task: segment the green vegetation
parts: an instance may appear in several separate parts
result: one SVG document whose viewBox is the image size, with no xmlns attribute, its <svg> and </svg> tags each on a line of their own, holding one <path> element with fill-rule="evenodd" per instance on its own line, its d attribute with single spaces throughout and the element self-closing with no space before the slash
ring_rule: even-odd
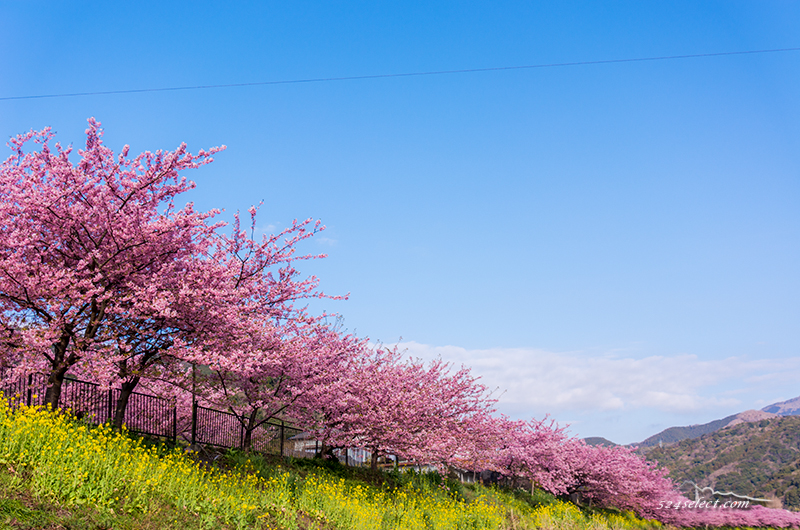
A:
<svg viewBox="0 0 800 530">
<path fill-rule="evenodd" d="M 214 529 L 231 528 L 294 529 L 441 529 L 514 529 L 535 528 L 616 529 L 650 528 L 658 526 L 626 514 L 605 511 L 589 512 L 539 491 L 531 493 L 464 484 L 435 473 L 392 472 L 386 473 L 344 467 L 335 462 L 283 459 L 236 452 L 225 453 L 212 466 L 179 448 L 169 448 L 135 439 L 104 426 L 92 427 L 66 416 L 27 407 L 14 411 L 0 404 L 0 529 Z"/>
<path fill-rule="evenodd" d="M 756 497 L 774 497 L 780 500 L 786 509 L 800 510 L 800 417 L 788 416 L 749 423 L 743 423 L 708 434 L 700 438 L 682 441 L 674 445 L 651 449 L 645 454 L 648 459 L 657 461 L 670 470 L 670 475 L 676 482 L 693 481 L 702 486 L 709 486 L 721 491 L 729 491 Z"/>
</svg>

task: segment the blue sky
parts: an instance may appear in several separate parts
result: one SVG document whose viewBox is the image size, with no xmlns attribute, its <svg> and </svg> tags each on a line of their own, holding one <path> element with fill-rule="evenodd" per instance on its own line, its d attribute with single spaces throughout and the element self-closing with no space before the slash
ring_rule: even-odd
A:
<svg viewBox="0 0 800 530">
<path fill-rule="evenodd" d="M 61 142 L 80 145 L 88 116 L 102 121 L 110 148 L 131 144 L 132 151 L 170 149 L 185 141 L 192 150 L 223 144 L 229 147 L 212 165 L 186 175 L 199 184 L 191 197 L 200 209 L 224 208 L 228 215 L 263 200 L 259 228 L 276 231 L 296 218 L 320 218 L 328 229 L 305 249 L 330 256 L 302 268 L 321 277 L 323 289 L 333 294 L 350 293 L 350 300 L 314 306 L 344 315 L 346 328 L 387 344 L 401 341 L 411 355 L 466 363 L 499 393 L 499 410 L 518 417 L 550 415 L 580 436 L 600 435 L 622 443 L 638 441 L 670 425 L 700 423 L 800 394 L 800 51 L 777 53 L 415 77 L 43 99 L 0 100 L 0 131 L 5 137 L 50 124 Z M 240 2 L 224 5 L 208 2 L 0 2 L 0 97 L 351 76 L 800 47 L 800 2 L 462 2 L 398 3 Z"/>
</svg>

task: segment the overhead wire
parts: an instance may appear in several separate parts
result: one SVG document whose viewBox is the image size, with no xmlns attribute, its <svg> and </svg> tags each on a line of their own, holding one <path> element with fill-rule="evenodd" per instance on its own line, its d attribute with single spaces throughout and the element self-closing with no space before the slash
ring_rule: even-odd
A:
<svg viewBox="0 0 800 530">
<path fill-rule="evenodd" d="M 347 81 L 425 76 L 533 69 L 612 64 L 701 58 L 786 52 L 800 51 L 800 47 L 785 48 L 677 55 L 631 58 L 524 65 L 476 68 L 397 73 L 298 79 L 237 83 L 132 89 L 81 92 L 0 97 L 0 101 L 107 95 L 196 90 L 293 84 Z"/>
</svg>

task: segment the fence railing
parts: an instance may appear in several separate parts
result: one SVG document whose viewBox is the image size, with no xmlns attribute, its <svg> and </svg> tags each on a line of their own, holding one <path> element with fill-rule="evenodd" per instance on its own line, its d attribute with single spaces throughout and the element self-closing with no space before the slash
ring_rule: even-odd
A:
<svg viewBox="0 0 800 530">
<path fill-rule="evenodd" d="M 174 401 L 160 397 L 134 391 L 129 398 L 123 422 L 130 432 L 169 439 L 176 443 L 178 436 L 178 410 Z M 78 418 L 93 424 L 101 424 L 113 421 L 120 389 L 103 389 L 99 384 L 66 377 L 62 386 L 60 405 L 61 409 L 70 411 Z M 191 436 L 191 443 L 224 448 L 245 449 L 245 427 L 235 414 L 202 406 L 195 402 L 192 407 L 190 431 L 182 434 Z M 251 434 L 249 450 L 292 457 L 313 457 L 320 449 L 318 443 L 311 434 L 278 420 L 269 420 L 255 428 Z M 0 384 L 0 389 L 12 405 L 43 406 L 48 379 L 40 374 L 33 374 Z M 335 455 L 345 464 L 358 465 L 366 460 L 361 450 L 342 450 Z"/>
<path fill-rule="evenodd" d="M 196 403 L 193 405 L 192 424 L 192 443 L 230 448 L 244 449 L 246 431 L 244 423 L 234 413 L 207 408 Z M 254 451 L 287 456 L 305 457 L 310 456 L 305 448 L 299 451 L 297 441 L 304 431 L 295 427 L 288 426 L 281 420 L 269 420 L 254 428 L 251 434 L 249 449 Z"/>
<path fill-rule="evenodd" d="M 129 398 L 123 421 L 128 431 L 135 433 L 166 438 L 175 442 L 177 438 L 177 410 L 172 400 L 133 391 Z M 117 389 L 103 389 L 99 384 L 80 380 L 65 376 L 61 391 L 60 406 L 63 410 L 70 410 L 76 417 L 90 423 L 100 424 L 112 421 L 121 390 Z M 29 406 L 43 405 L 47 384 L 47 378 L 40 374 L 33 374 L 5 384 L 0 388 L 12 404 L 25 404 Z"/>
</svg>

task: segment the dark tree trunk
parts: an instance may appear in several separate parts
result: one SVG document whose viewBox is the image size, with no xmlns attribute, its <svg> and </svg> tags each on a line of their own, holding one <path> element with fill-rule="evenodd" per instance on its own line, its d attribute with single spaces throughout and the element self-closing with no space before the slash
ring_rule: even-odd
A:
<svg viewBox="0 0 800 530">
<path fill-rule="evenodd" d="M 129 381 L 124 382 L 121 386 L 120 392 L 117 400 L 112 424 L 115 429 L 120 430 L 124 422 L 125 415 L 130 398 L 140 379 L 137 375 Z"/>
<path fill-rule="evenodd" d="M 91 316 L 89 324 L 83 334 L 82 340 L 72 336 L 75 328 L 74 323 L 64 324 L 58 342 L 53 345 L 53 355 L 51 359 L 51 372 L 48 379 L 48 385 L 45 395 L 45 404 L 50 406 L 54 410 L 59 407 L 62 387 L 65 376 L 70 367 L 77 363 L 80 357 L 74 350 L 84 351 L 94 339 L 104 319 L 105 311 L 109 300 L 107 300 L 98 305 L 96 298 L 91 301 Z M 75 348 L 68 354 L 68 346 L 72 340 Z"/>
<path fill-rule="evenodd" d="M 325 460 L 334 461 L 338 461 L 338 459 L 334 452 L 334 446 L 330 445 L 324 441 L 318 444 L 318 449 L 315 455 L 315 458 L 319 458 Z"/>
<path fill-rule="evenodd" d="M 371 458 L 370 467 L 373 471 L 378 469 L 378 459 L 379 455 L 377 447 L 373 447 L 371 453 Z"/>
<path fill-rule="evenodd" d="M 242 443 L 242 450 L 249 451 L 252 445 L 252 434 L 255 428 L 256 421 L 257 415 L 259 409 L 255 408 L 251 413 L 245 426 L 244 435 Z"/>
<path fill-rule="evenodd" d="M 45 406 L 49 405 L 53 411 L 59 407 L 61 393 L 63 382 L 67 370 L 67 366 L 62 368 L 58 368 L 51 371 L 48 381 L 48 385 L 45 394 Z"/>
<path fill-rule="evenodd" d="M 120 430 L 123 424 L 130 397 L 134 391 L 141 379 L 141 374 L 149 367 L 151 362 L 155 359 L 159 349 L 155 348 L 145 351 L 142 355 L 135 369 L 130 369 L 128 363 L 128 359 L 124 359 L 118 362 L 118 378 L 124 381 L 121 386 L 120 393 L 115 406 L 112 424 L 114 428 Z"/>
<path fill-rule="evenodd" d="M 74 353 L 67 356 L 67 349 L 71 336 L 71 330 L 67 329 L 62 335 L 59 341 L 53 345 L 53 356 L 51 362 L 51 371 L 48 378 L 47 388 L 45 394 L 45 406 L 49 405 L 52 410 L 56 410 L 59 406 L 63 382 L 68 369 L 79 359 Z"/>
</svg>

